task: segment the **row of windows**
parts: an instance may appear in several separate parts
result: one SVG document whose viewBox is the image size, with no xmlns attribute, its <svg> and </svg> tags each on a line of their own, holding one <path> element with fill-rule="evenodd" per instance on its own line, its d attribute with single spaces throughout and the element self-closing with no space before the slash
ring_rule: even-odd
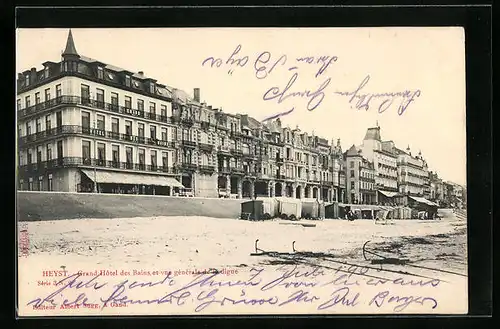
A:
<svg viewBox="0 0 500 329">
<path fill-rule="evenodd" d="M 330 159 L 326 156 L 319 156 L 319 157 L 314 155 L 310 155 L 306 153 L 299 152 L 295 152 L 295 156 L 293 159 L 291 148 L 286 147 L 286 158 L 288 159 L 297 161 L 302 162 L 303 159 L 306 164 L 312 163 L 312 165 L 321 164 L 321 163 L 326 166 L 328 165 L 328 159 Z"/>
<path fill-rule="evenodd" d="M 161 134 L 157 136 L 157 126 L 150 123 L 149 128 L 149 137 L 153 139 L 157 139 L 161 136 L 161 140 L 166 141 L 168 140 L 168 131 L 167 127 L 161 127 Z M 102 130 L 106 130 L 106 116 L 97 113 L 96 117 L 96 121 L 94 125 L 96 129 Z M 90 112 L 82 111 L 82 115 L 81 120 L 83 128 L 91 128 L 90 117 Z M 120 119 L 111 117 L 111 131 L 117 134 L 121 133 L 120 128 Z M 125 120 L 125 129 L 124 133 L 127 135 L 133 135 L 133 120 Z M 137 135 L 140 137 L 145 137 L 145 124 L 138 121 L 137 126 Z M 182 134 L 184 140 L 192 140 L 192 131 L 187 129 L 183 129 Z M 171 138 L 173 140 L 177 140 L 177 130 L 174 126 L 172 129 Z"/>
<path fill-rule="evenodd" d="M 375 179 L 375 174 L 370 172 L 361 171 L 361 177 L 363 177 L 369 179 Z"/>
<path fill-rule="evenodd" d="M 42 103 L 41 94 L 41 92 L 36 92 L 34 96 L 34 103 L 31 102 L 31 95 L 29 95 L 25 96 L 24 101 L 24 108 L 27 108 L 33 105 L 34 105 Z M 46 88 L 44 91 L 44 102 L 52 100 L 51 99 L 51 88 Z M 55 86 L 55 90 L 56 92 L 55 97 L 59 97 L 62 96 L 62 86 L 63 85 L 59 84 Z M 19 111 L 22 107 L 22 99 L 18 98 L 20 99 L 17 99 L 17 108 Z"/>
<path fill-rule="evenodd" d="M 90 161 L 91 157 L 91 142 L 83 140 L 82 143 L 82 156 L 84 161 Z M 102 143 L 97 143 L 97 161 L 106 161 L 106 144 Z M 121 162 L 120 155 L 120 145 L 112 145 L 112 156 L 111 160 L 116 163 Z M 133 158 L 133 147 L 125 147 L 125 158 L 123 162 L 130 163 L 130 164 L 134 163 Z M 154 150 L 150 150 L 150 165 L 154 166 L 158 166 L 158 151 Z M 138 152 L 138 164 L 146 164 L 146 150 L 139 147 Z M 168 165 L 168 152 L 161 152 L 161 165 L 166 168 Z"/>
<path fill-rule="evenodd" d="M 91 94 L 90 90 L 90 86 L 81 84 L 81 95 L 82 101 L 94 99 Z M 96 88 L 96 93 L 95 100 L 99 103 L 103 104 L 106 102 L 104 89 Z M 111 92 L 110 101 L 111 105 L 120 106 L 119 96 L 117 92 Z M 124 96 L 124 102 L 123 104 L 125 108 L 132 109 L 132 96 Z M 145 107 L 144 100 L 137 98 L 136 109 L 140 111 L 144 111 Z M 149 102 L 149 112 L 154 115 L 158 114 L 157 113 L 157 108 L 155 102 Z M 170 114 L 167 111 L 167 107 L 164 103 L 160 106 L 160 110 L 159 114 L 166 117 Z"/>
<path fill-rule="evenodd" d="M 371 183 L 365 182 L 360 181 L 359 183 L 360 189 L 369 190 L 374 190 L 375 184 Z M 352 180 L 350 184 L 351 186 L 351 190 L 355 189 L 355 184 L 357 183 L 353 181 Z"/>
<path fill-rule="evenodd" d="M 54 190 L 53 185 L 53 175 L 48 173 L 47 178 L 46 180 L 44 176 L 35 177 L 35 179 L 32 177 L 29 178 L 27 183 L 22 179 L 19 180 L 18 190 L 39 191 L 52 191 Z"/>
<path fill-rule="evenodd" d="M 373 173 L 367 172 L 365 171 L 361 171 L 360 174 L 361 177 L 369 179 L 375 179 L 375 174 Z M 350 178 L 354 178 L 355 176 L 355 170 L 350 169 Z"/>
<path fill-rule="evenodd" d="M 63 152 L 63 141 L 57 141 L 56 145 L 55 155 L 53 150 L 53 144 L 48 144 L 44 146 L 38 146 L 35 151 L 31 148 L 26 151 L 26 160 L 24 157 L 24 153 L 19 153 L 19 165 L 31 164 L 35 162 L 39 162 L 43 161 L 43 155 L 45 151 L 45 161 L 49 161 L 54 159 L 54 155 L 58 158 L 64 157 Z"/>
</svg>

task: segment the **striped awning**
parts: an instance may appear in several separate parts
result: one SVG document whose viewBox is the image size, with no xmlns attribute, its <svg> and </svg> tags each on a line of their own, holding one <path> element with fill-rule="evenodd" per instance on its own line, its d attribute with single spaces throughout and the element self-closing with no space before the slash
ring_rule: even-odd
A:
<svg viewBox="0 0 500 329">
<path fill-rule="evenodd" d="M 432 206 L 437 206 L 439 205 L 435 203 L 422 197 L 420 197 L 410 196 L 410 198 L 420 203 L 425 204 Z"/>
<path fill-rule="evenodd" d="M 180 182 L 175 179 L 171 177 L 164 176 L 158 175 L 152 175 L 129 173 L 122 173 L 109 171 L 97 170 L 95 172 L 91 170 L 81 170 L 89 179 L 98 183 L 128 184 L 133 185 L 150 185 L 163 186 L 178 187 L 182 188 L 184 187 Z"/>
<path fill-rule="evenodd" d="M 399 195 L 399 193 L 398 192 L 390 191 L 379 190 L 379 192 L 387 197 L 391 198 Z"/>
</svg>

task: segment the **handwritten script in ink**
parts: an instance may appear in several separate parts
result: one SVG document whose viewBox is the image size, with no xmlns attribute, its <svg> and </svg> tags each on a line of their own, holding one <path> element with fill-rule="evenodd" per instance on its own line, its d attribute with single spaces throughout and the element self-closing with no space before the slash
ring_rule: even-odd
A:
<svg viewBox="0 0 500 329">
<path fill-rule="evenodd" d="M 327 97 L 338 96 L 346 98 L 351 108 L 358 110 L 368 110 L 374 108 L 381 114 L 391 108 L 396 108 L 399 115 L 403 115 L 407 109 L 421 94 L 421 90 L 408 90 L 372 93 L 368 92 L 369 88 L 368 84 L 371 79 L 370 74 L 365 74 L 358 85 L 350 87 L 346 89 L 335 87 L 331 77 L 327 77 L 327 71 L 340 60 L 334 54 L 321 54 L 316 56 L 306 55 L 293 58 L 283 54 L 273 54 L 267 50 L 251 56 L 243 54 L 242 45 L 238 45 L 229 55 L 220 57 L 210 56 L 202 60 L 201 66 L 213 69 L 227 70 L 227 74 L 231 75 L 239 69 L 251 69 L 256 79 L 265 81 L 267 77 L 278 71 L 288 71 L 288 77 L 282 85 L 268 86 L 264 85 L 262 97 L 264 101 L 273 102 L 286 108 L 285 110 L 267 117 L 263 121 L 274 119 L 292 113 L 298 107 L 297 103 L 302 102 L 303 107 L 310 112 L 321 106 Z M 314 82 L 309 88 L 296 87 L 307 69 L 309 73 L 312 67 Z"/>
<path fill-rule="evenodd" d="M 181 307 L 189 312 L 206 313 L 243 306 L 257 312 L 264 310 L 281 309 L 298 303 L 319 312 L 338 311 L 360 307 L 367 308 L 374 312 L 381 309 L 387 312 L 403 312 L 409 307 L 423 313 L 429 313 L 438 307 L 438 291 L 443 283 L 438 279 L 399 274 L 392 278 L 381 276 L 378 270 L 359 266 L 340 266 L 335 270 L 327 270 L 321 267 L 309 266 L 286 265 L 280 267 L 264 268 L 254 267 L 236 278 L 224 276 L 217 272 L 197 275 L 176 277 L 170 272 L 155 280 L 143 281 L 125 277 L 111 279 L 98 275 L 85 278 L 80 272 L 66 276 L 47 292 L 30 300 L 27 305 L 33 309 L 56 308 L 83 308 L 91 306 L 99 310 L 118 306 L 129 307 L 140 305 L 163 305 L 166 313 L 172 308 Z"/>
</svg>

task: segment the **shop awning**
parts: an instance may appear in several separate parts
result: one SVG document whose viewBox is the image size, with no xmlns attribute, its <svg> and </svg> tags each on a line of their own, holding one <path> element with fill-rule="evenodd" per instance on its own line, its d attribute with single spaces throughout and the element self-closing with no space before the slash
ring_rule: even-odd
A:
<svg viewBox="0 0 500 329">
<path fill-rule="evenodd" d="M 422 197 L 420 197 L 410 196 L 410 198 L 420 203 L 429 205 L 430 206 L 437 206 L 439 205 L 435 203 Z"/>
<path fill-rule="evenodd" d="M 391 198 L 399 195 L 399 193 L 397 192 L 391 191 L 387 191 L 379 190 L 379 192 L 387 197 Z"/>
<path fill-rule="evenodd" d="M 157 176 L 141 174 L 129 173 L 123 173 L 108 171 L 97 170 L 95 173 L 91 170 L 81 170 L 89 179 L 93 181 L 97 180 L 97 183 L 129 184 L 132 185 L 150 185 L 163 186 L 178 187 L 182 188 L 184 187 L 180 182 L 175 179 L 171 177 L 162 176 L 158 175 Z"/>
</svg>

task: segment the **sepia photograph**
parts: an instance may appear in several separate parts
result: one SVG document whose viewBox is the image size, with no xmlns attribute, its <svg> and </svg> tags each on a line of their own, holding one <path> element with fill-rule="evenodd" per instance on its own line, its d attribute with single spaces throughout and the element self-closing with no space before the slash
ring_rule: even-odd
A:
<svg viewBox="0 0 500 329">
<path fill-rule="evenodd" d="M 72 28 L 16 29 L 16 171 L 18 316 L 47 316 L 361 314 L 468 314 L 465 37 L 463 27 L 376 27 L 370 28 Z"/>
</svg>

